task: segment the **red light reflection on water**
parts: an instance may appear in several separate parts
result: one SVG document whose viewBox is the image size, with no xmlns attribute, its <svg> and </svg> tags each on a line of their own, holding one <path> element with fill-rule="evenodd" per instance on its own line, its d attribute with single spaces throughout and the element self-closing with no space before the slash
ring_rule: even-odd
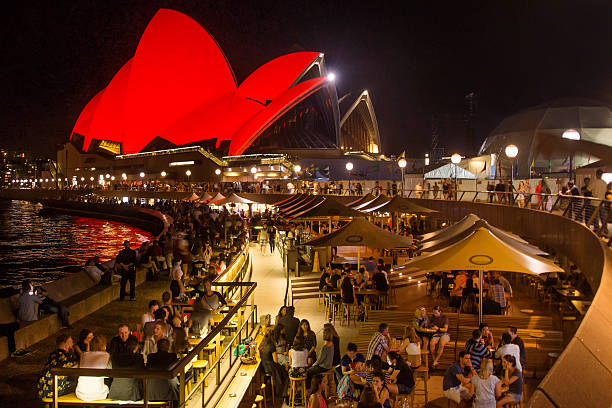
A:
<svg viewBox="0 0 612 408">
<path fill-rule="evenodd" d="M 143 230 L 115 221 L 84 217 L 74 217 L 74 223 L 75 229 L 73 232 L 74 239 L 78 242 L 82 248 L 78 258 L 71 256 L 73 254 L 66 254 L 66 258 L 70 259 L 77 262 L 83 262 L 83 258 L 87 259 L 94 256 L 99 256 L 102 261 L 106 261 L 114 258 L 123 247 L 123 242 L 126 240 L 130 241 L 132 249 L 136 249 L 143 243 L 152 240 L 153 236 L 149 233 Z"/>
</svg>

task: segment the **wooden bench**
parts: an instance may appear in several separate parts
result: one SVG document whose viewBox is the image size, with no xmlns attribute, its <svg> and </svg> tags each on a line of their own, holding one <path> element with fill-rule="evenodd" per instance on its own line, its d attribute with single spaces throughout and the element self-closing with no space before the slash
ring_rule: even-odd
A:
<svg viewBox="0 0 612 408">
<path fill-rule="evenodd" d="M 144 400 L 136 401 L 123 401 L 107 399 L 92 401 L 84 401 L 78 398 L 75 393 L 69 393 L 71 394 L 64 395 L 57 398 L 57 406 L 66 405 L 77 405 L 88 406 L 92 405 L 107 406 L 145 406 Z M 158 407 L 170 407 L 170 403 L 166 401 L 159 401 L 153 402 L 149 401 L 147 405 Z M 53 398 L 43 398 L 42 401 L 49 407 L 53 407 Z"/>
</svg>

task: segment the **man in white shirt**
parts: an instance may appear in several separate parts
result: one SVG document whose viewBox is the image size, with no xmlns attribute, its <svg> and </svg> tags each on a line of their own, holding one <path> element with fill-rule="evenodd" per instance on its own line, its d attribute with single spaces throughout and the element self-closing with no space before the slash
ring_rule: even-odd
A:
<svg viewBox="0 0 612 408">
<path fill-rule="evenodd" d="M 160 305 L 159 301 L 155 300 L 151 300 L 149 303 L 149 310 L 147 313 L 142 314 L 141 324 L 143 328 L 146 323 L 155 321 L 154 312 L 159 309 Z"/>
<path fill-rule="evenodd" d="M 506 355 L 511 355 L 515 357 L 516 363 L 516 368 L 520 371 L 522 371 L 522 368 L 520 360 L 520 348 L 517 344 L 512 344 L 512 339 L 509 333 L 503 333 L 501 340 L 501 346 L 496 350 L 495 354 L 495 358 L 501 359 Z"/>
<path fill-rule="evenodd" d="M 590 186 L 594 197 L 598 199 L 605 199 L 605 195 L 607 191 L 607 184 L 603 179 L 602 181 L 603 170 L 599 169 L 596 172 L 596 179 Z M 603 226 L 602 235 L 603 233 L 606 237 L 608 232 L 607 227 L 608 205 L 605 203 L 600 206 L 599 217 L 595 217 L 594 222 L 596 232 L 599 228 L 599 224 L 598 219 L 602 221 Z M 598 201 L 593 201 L 593 206 L 599 206 L 600 202 Z"/>
</svg>

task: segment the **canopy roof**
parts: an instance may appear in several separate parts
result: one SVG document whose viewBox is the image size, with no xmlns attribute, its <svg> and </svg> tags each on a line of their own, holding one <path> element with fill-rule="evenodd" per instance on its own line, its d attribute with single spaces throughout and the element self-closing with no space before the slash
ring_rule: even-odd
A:
<svg viewBox="0 0 612 408">
<path fill-rule="evenodd" d="M 342 204 L 333 198 L 327 196 L 323 201 L 316 203 L 300 212 L 293 214 L 292 219 L 326 219 L 330 217 L 350 218 L 351 217 L 365 217 L 366 215 Z"/>
<path fill-rule="evenodd" d="M 356 200 L 347 203 L 348 206 L 353 208 L 359 205 L 373 200 L 377 197 L 368 192 L 367 194 L 361 197 Z"/>
<path fill-rule="evenodd" d="M 460 241 L 433 253 L 414 258 L 406 263 L 405 267 L 414 267 L 430 271 L 451 270 L 467 270 L 502 271 L 523 273 L 535 275 L 552 272 L 563 272 L 562 268 L 548 260 L 537 256 L 531 256 L 504 242 L 493 234 L 493 232 L 485 228 L 478 228 Z"/>
<path fill-rule="evenodd" d="M 219 205 L 219 201 L 220 202 L 225 199 L 225 198 L 226 197 L 219 193 L 217 193 L 209 202 L 209 204 L 218 205 Z"/>
<path fill-rule="evenodd" d="M 462 233 L 472 227 L 477 221 L 481 220 L 481 218 L 474 214 L 470 213 L 456 223 L 437 231 L 422 235 L 420 238 L 422 243 L 424 243 L 433 240 L 439 240 L 443 236 L 454 236 Z M 529 244 L 529 243 L 517 235 L 489 225 L 489 229 L 494 232 L 498 236 L 505 235 L 515 240 L 524 244 Z"/>
<path fill-rule="evenodd" d="M 279 205 L 277 205 L 279 213 L 284 211 L 295 207 L 302 204 L 303 203 L 309 201 L 314 196 L 310 196 L 305 194 L 300 194 L 293 199 L 287 200 L 283 202 Z"/>
<path fill-rule="evenodd" d="M 306 243 L 306 245 L 317 246 L 362 246 L 374 248 L 405 248 L 410 247 L 413 243 L 412 239 L 398 235 L 382 229 L 376 226 L 363 218 L 359 217 L 354 219 L 342 227 L 330 233 L 314 239 Z"/>
<path fill-rule="evenodd" d="M 448 163 L 429 171 L 424 174 L 424 179 L 451 179 L 455 178 L 460 179 L 477 179 L 476 175 L 460 166 L 453 163 Z"/>
<path fill-rule="evenodd" d="M 486 221 L 482 219 L 478 219 L 473 225 L 462 231 L 456 229 L 454 234 L 441 234 L 435 239 L 430 240 L 424 243 L 420 249 L 423 252 L 433 252 L 442 249 L 459 241 L 466 237 L 474 231 L 480 228 L 485 228 L 491 232 L 505 243 L 527 254 L 535 256 L 545 256 L 549 254 L 533 245 L 514 239 L 513 236 L 500 229 L 493 227 Z"/>
<path fill-rule="evenodd" d="M 297 200 L 301 199 L 306 195 L 304 194 L 298 194 L 294 195 L 291 195 L 285 198 L 280 201 L 273 203 L 276 206 L 280 208 L 289 205 Z"/>
<path fill-rule="evenodd" d="M 205 203 L 209 201 L 209 200 L 213 198 L 208 192 L 205 192 L 200 198 L 199 202 Z"/>
<path fill-rule="evenodd" d="M 184 199 L 184 200 L 189 201 L 195 201 L 199 200 L 199 196 L 197 194 L 193 193 L 192 192 L 189 196 Z"/>
<path fill-rule="evenodd" d="M 304 200 L 294 205 L 278 212 L 285 217 L 289 217 L 311 208 L 315 205 L 318 204 L 324 200 L 324 198 L 320 196 L 307 196 Z"/>
<path fill-rule="evenodd" d="M 424 215 L 428 215 L 439 214 L 439 211 L 434 210 L 418 205 L 411 200 L 397 195 L 390 200 L 378 206 L 369 206 L 363 211 L 372 212 L 387 212 L 391 213 L 396 212 L 413 214 Z"/>
<path fill-rule="evenodd" d="M 353 207 L 354 209 L 362 211 L 366 211 L 370 208 L 374 208 L 375 207 L 380 206 L 386 203 L 391 200 L 389 198 L 381 194 L 371 201 L 365 202 Z"/>
<path fill-rule="evenodd" d="M 217 204 L 218 205 L 223 205 L 231 203 L 251 204 L 255 202 L 239 196 L 235 193 L 231 193 L 229 196 Z"/>
</svg>

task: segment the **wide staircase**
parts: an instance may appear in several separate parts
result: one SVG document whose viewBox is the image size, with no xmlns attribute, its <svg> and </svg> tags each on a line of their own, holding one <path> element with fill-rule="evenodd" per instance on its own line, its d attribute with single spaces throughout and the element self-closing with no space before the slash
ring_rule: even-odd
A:
<svg viewBox="0 0 612 408">
<path fill-rule="evenodd" d="M 563 346 L 562 331 L 554 330 L 552 318 L 548 316 L 511 316 L 487 315 L 484 320 L 488 324 L 497 345 L 508 326 L 518 327 L 518 334 L 525 342 L 527 364 L 526 369 L 531 373 L 535 372 L 545 373 L 550 367 L 550 360 L 547 353 L 561 353 Z M 368 321 L 360 323 L 359 331 L 354 340 L 361 352 L 365 353 L 372 335 L 378 328 L 379 324 L 383 322 L 389 324 L 390 336 L 394 338 L 404 337 L 405 328 L 411 326 L 414 318 L 412 311 L 374 310 L 369 313 Z M 439 364 L 439 368 L 445 370 L 457 359 L 455 353 L 464 350 L 466 341 L 470 338 L 474 329 L 478 327 L 478 316 L 453 313 L 445 313 L 450 322 L 449 330 L 452 340 L 447 344 Z M 536 339 L 533 335 L 544 335 Z"/>
<path fill-rule="evenodd" d="M 309 274 L 298 277 L 291 278 L 291 287 L 293 300 L 304 299 L 318 298 L 319 288 L 320 274 L 316 273 L 311 273 Z M 426 272 L 421 270 L 406 272 L 408 271 L 399 272 L 393 271 L 388 274 L 389 281 L 392 288 L 398 288 L 418 285 L 420 283 L 426 282 Z"/>
</svg>

